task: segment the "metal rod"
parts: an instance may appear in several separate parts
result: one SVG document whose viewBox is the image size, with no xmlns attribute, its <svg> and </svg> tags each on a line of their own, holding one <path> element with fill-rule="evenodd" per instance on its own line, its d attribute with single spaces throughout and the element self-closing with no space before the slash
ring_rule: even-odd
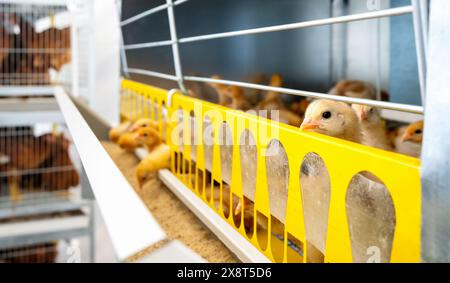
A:
<svg viewBox="0 0 450 283">
<path fill-rule="evenodd" d="M 202 82 L 211 83 L 219 83 L 238 86 L 246 88 L 256 89 L 266 91 L 270 91 L 300 96 L 309 97 L 320 99 L 326 99 L 344 102 L 354 104 L 359 104 L 371 106 L 385 109 L 396 110 L 412 113 L 423 114 L 423 107 L 419 106 L 410 105 L 388 102 L 374 100 L 355 98 L 333 95 L 322 93 L 291 89 L 279 87 L 273 87 L 269 86 L 250 83 L 226 80 L 192 76 L 185 76 L 183 80 L 190 81 Z"/>
<path fill-rule="evenodd" d="M 219 33 L 204 35 L 182 38 L 178 40 L 178 43 L 185 43 L 205 40 L 230 37 L 262 33 L 279 31 L 311 27 L 349 22 L 384 17 L 395 16 L 412 13 L 413 9 L 411 5 L 403 7 L 388 9 L 377 11 L 337 17 L 322 19 L 302 22 L 280 25 L 251 29 Z M 133 47 L 129 49 L 145 48 L 168 45 L 172 45 L 172 41 L 164 41 L 152 42 L 127 45 L 124 47 Z"/>
<path fill-rule="evenodd" d="M 420 6 L 420 10 L 422 26 L 422 30 L 424 39 L 424 43 L 425 53 L 427 56 L 428 52 L 428 38 L 429 18 L 429 5 L 428 0 L 424 0 L 419 2 Z M 424 58 L 427 59 L 427 57 Z"/>
<path fill-rule="evenodd" d="M 177 79 L 178 84 L 180 88 L 183 93 L 186 93 L 186 89 L 184 85 L 183 78 L 182 68 L 181 63 L 179 52 L 178 43 L 178 39 L 177 35 L 175 18 L 173 4 L 172 0 L 166 0 L 168 5 L 167 11 L 168 13 L 168 18 L 172 43 L 172 49 L 173 57 L 175 72 Z"/>
<path fill-rule="evenodd" d="M 141 43 L 125 45 L 123 47 L 124 50 L 140 49 L 145 48 L 157 47 L 162 46 L 166 46 L 170 45 L 174 43 L 172 40 L 166 40 L 164 41 L 151 42 L 145 43 Z"/>
<path fill-rule="evenodd" d="M 145 17 L 163 10 L 168 8 L 169 6 L 167 3 L 148 10 L 136 15 L 129 18 L 121 22 L 120 24 L 122 27 L 136 21 L 141 19 Z M 180 1 L 176 1 L 172 4 L 175 6 L 182 4 L 190 0 L 178 0 Z"/>
<path fill-rule="evenodd" d="M 161 78 L 174 81 L 177 81 L 178 79 L 177 77 L 172 75 L 163 73 L 145 70 L 141 69 L 133 68 L 128 68 L 127 70 L 126 68 L 126 72 L 131 73 L 149 76 Z"/>
<path fill-rule="evenodd" d="M 245 35 L 262 33 L 280 31 L 295 29 L 341 23 L 378 18 L 382 17 L 395 16 L 411 13 L 413 10 L 413 6 L 406 6 L 402 7 L 377 11 L 357 14 L 323 19 L 302 22 L 287 24 L 266 27 L 250 29 L 235 31 L 211 34 L 182 38 L 178 42 L 183 43 L 205 40 L 238 36 Z"/>
<path fill-rule="evenodd" d="M 421 0 L 412 0 L 414 32 L 415 36 L 416 50 L 418 66 L 419 79 L 421 99 L 423 105 L 425 105 L 426 87 L 426 72 L 427 74 L 426 65 L 425 42 L 423 31 L 421 12 L 421 6 L 419 2 Z"/>
<path fill-rule="evenodd" d="M 123 75 L 126 77 L 129 77 L 129 75 L 126 71 L 128 68 L 127 60 L 126 55 L 125 49 L 124 45 L 123 32 L 120 26 L 119 27 L 119 33 L 120 39 L 119 37 L 120 43 L 120 57 L 122 68 Z M 116 5 L 119 21 L 121 17 L 121 15 L 122 1 L 117 1 Z"/>
<path fill-rule="evenodd" d="M 145 17 L 155 13 L 163 10 L 167 8 L 168 6 L 168 4 L 163 4 L 161 5 L 156 7 L 148 10 L 136 15 L 129 18 L 121 22 L 120 24 L 122 27 L 127 25 L 131 23 L 141 19 Z"/>
</svg>

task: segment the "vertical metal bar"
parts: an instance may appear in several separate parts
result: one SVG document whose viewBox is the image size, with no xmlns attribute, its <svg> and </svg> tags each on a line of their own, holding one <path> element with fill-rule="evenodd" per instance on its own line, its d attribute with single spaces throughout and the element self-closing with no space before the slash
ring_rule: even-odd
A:
<svg viewBox="0 0 450 283">
<path fill-rule="evenodd" d="M 122 27 L 120 24 L 121 12 L 122 5 L 122 1 L 120 0 L 116 0 L 117 14 L 118 12 L 119 18 L 119 30 L 120 36 L 119 34 L 120 46 L 120 56 L 122 68 L 123 75 L 127 78 L 129 78 L 128 68 L 127 61 L 126 52 L 124 48 L 124 43 Z"/>
<path fill-rule="evenodd" d="M 89 253 L 90 257 L 90 261 L 91 263 L 95 263 L 96 246 L 95 229 L 95 219 L 96 215 L 95 202 L 91 200 L 90 205 L 90 215 L 89 226 L 90 232 L 89 230 L 90 245 L 90 249 Z"/>
<path fill-rule="evenodd" d="M 412 0 L 413 12 L 413 18 L 415 38 L 417 56 L 419 77 L 420 88 L 422 103 L 425 107 L 426 82 L 427 70 L 426 65 L 425 42 L 423 31 L 421 12 L 421 5 L 419 2 L 424 0 Z"/>
<path fill-rule="evenodd" d="M 433 0 L 430 7 L 429 50 L 429 70 L 427 78 L 427 89 L 424 138 L 422 153 L 422 240 L 421 248 L 423 262 L 450 262 L 450 179 L 449 175 L 450 165 L 448 158 L 450 154 L 450 121 L 447 117 L 450 106 L 450 100 L 448 94 L 450 87 L 450 54 L 447 49 L 450 39 L 450 0 Z"/>
<path fill-rule="evenodd" d="M 376 96 L 377 100 L 381 101 L 381 19 L 377 19 L 376 22 L 376 42 L 377 40 L 376 49 Z"/>
<path fill-rule="evenodd" d="M 424 37 L 424 41 L 425 53 L 427 56 L 428 52 L 428 40 L 429 12 L 429 0 L 424 0 L 419 2 L 421 6 L 420 9 L 421 18 L 422 24 L 422 30 Z"/>
<path fill-rule="evenodd" d="M 347 43 L 346 45 L 347 38 L 348 28 L 348 23 L 341 23 L 343 24 L 330 25 L 331 31 L 331 60 L 330 85 L 346 77 L 347 69 Z M 348 14 L 348 2 L 344 0 L 333 0 L 331 3 L 331 17 L 336 17 L 343 16 Z"/>
<path fill-rule="evenodd" d="M 176 25 L 173 5 L 173 1 L 171 0 L 166 0 L 168 6 L 167 10 L 168 14 L 168 18 L 172 43 L 172 50 L 174 63 L 175 73 L 178 80 L 178 84 L 182 92 L 186 94 L 186 89 L 185 89 L 183 76 L 182 69 L 179 52 L 179 47 L 177 34 L 176 29 Z"/>
</svg>

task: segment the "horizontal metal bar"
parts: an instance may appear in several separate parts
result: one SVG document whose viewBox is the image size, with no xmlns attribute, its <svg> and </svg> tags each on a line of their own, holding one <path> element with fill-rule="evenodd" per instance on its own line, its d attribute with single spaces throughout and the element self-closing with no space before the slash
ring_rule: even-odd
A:
<svg viewBox="0 0 450 283">
<path fill-rule="evenodd" d="M 67 6 L 68 0 L 44 0 L 46 1 L 38 0 L 0 0 L 0 4 L 5 4 L 24 5 L 33 5 L 52 6 Z"/>
<path fill-rule="evenodd" d="M 204 35 L 182 38 L 177 41 L 180 43 L 185 43 L 205 40 L 239 36 L 245 35 L 279 31 L 288 30 L 334 24 L 363 20 L 392 16 L 396 16 L 411 13 L 413 10 L 412 6 L 406 6 L 397 8 L 387 9 L 379 11 L 356 14 L 344 16 L 308 21 L 272 26 L 250 29 L 235 31 L 219 33 Z M 164 41 L 152 42 L 129 45 L 125 45 L 125 47 L 131 46 L 135 49 L 169 45 L 174 43 L 168 40 Z"/>
<path fill-rule="evenodd" d="M 129 24 L 141 19 L 145 17 L 163 10 L 167 9 L 170 6 L 167 4 L 163 4 L 161 5 L 148 10 L 136 15 L 129 18 L 121 22 L 120 25 L 122 27 Z M 175 6 L 179 5 L 188 1 L 189 0 L 178 0 L 180 1 L 176 1 L 172 4 Z"/>
<path fill-rule="evenodd" d="M 246 88 L 257 89 L 265 91 L 270 91 L 306 97 L 309 97 L 321 99 L 326 99 L 344 102 L 346 103 L 367 105 L 379 108 L 395 110 L 419 114 L 423 114 L 423 107 L 419 106 L 409 105 L 389 102 L 379 101 L 367 99 L 353 98 L 344 96 L 340 96 L 322 93 L 314 92 L 278 87 L 273 87 L 269 86 L 250 83 L 243 82 L 209 78 L 192 76 L 185 76 L 184 80 L 188 81 L 192 81 L 210 83 L 219 83 L 238 86 Z"/>
<path fill-rule="evenodd" d="M 1 87 L 0 90 L 0 97 L 1 95 L 12 96 L 23 96 L 52 95 L 54 92 L 54 88 L 55 87 L 51 86 L 50 86 L 28 85 L 30 86 L 11 86 Z"/>
<path fill-rule="evenodd" d="M 280 31 L 311 27 L 334 24 L 379 18 L 383 17 L 396 16 L 411 13 L 413 12 L 413 6 L 405 6 L 403 7 L 395 8 L 378 11 L 356 14 L 337 17 L 322 19 L 301 22 L 295 23 L 272 26 L 250 29 L 235 31 L 188 37 L 179 39 L 179 43 L 184 43 L 205 40 L 238 36 L 245 35 L 262 33 Z"/>
<path fill-rule="evenodd" d="M 162 46 L 166 46 L 170 45 L 174 43 L 172 40 L 166 40 L 164 41 L 151 42 L 145 43 L 141 43 L 125 45 L 123 47 L 124 50 L 140 49 L 145 48 L 157 47 Z"/>
<path fill-rule="evenodd" d="M 178 81 L 178 79 L 176 76 L 168 74 L 157 72 L 140 69 L 132 68 L 128 68 L 125 70 L 129 73 L 131 73 L 149 76 L 161 78 L 174 81 Z"/>
</svg>

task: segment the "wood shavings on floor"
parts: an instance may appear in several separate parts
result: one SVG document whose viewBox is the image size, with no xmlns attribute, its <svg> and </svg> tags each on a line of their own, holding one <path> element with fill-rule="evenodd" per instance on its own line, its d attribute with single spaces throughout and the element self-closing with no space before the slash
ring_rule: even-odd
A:
<svg viewBox="0 0 450 283">
<path fill-rule="evenodd" d="M 239 261 L 231 251 L 227 249 L 219 239 L 188 209 L 158 178 L 155 174 L 142 190 L 138 190 L 137 181 L 135 175 L 135 169 L 139 161 L 133 153 L 127 152 L 112 142 L 104 141 L 101 143 L 132 186 L 137 192 L 160 225 L 165 231 L 170 240 L 179 240 L 209 262 L 223 262 L 227 263 Z M 152 246 L 131 258 L 130 261 L 134 261 L 157 248 Z"/>
</svg>

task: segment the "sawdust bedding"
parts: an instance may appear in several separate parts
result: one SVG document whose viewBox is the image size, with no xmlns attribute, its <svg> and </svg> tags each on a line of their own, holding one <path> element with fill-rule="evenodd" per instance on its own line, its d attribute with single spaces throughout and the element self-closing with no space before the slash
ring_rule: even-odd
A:
<svg viewBox="0 0 450 283">
<path fill-rule="evenodd" d="M 138 188 L 135 176 L 135 169 L 139 160 L 133 153 L 127 152 L 122 149 L 114 143 L 107 141 L 102 141 L 103 145 L 106 150 L 132 186 L 144 202 L 162 228 L 165 230 L 169 240 L 179 240 L 209 262 L 240 262 L 233 253 L 225 247 L 221 241 L 167 188 L 157 177 L 156 174 L 150 180 L 140 191 Z M 134 261 L 160 247 L 165 243 L 156 244 L 137 254 L 128 260 Z"/>
</svg>

